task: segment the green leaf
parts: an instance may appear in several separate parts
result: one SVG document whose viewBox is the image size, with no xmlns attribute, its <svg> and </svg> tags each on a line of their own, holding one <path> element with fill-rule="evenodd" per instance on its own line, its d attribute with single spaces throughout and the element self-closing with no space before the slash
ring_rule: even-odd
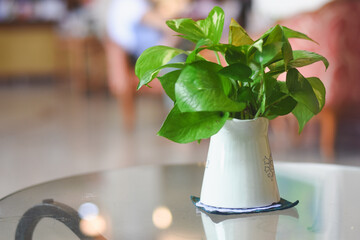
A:
<svg viewBox="0 0 360 240">
<path fill-rule="evenodd" d="M 283 31 L 287 39 L 288 38 L 296 38 L 309 40 L 314 42 L 317 43 L 317 42 L 312 39 L 305 34 L 297 31 L 295 31 L 291 29 L 284 26 L 282 26 Z"/>
<path fill-rule="evenodd" d="M 324 85 L 320 79 L 316 77 L 309 77 L 311 78 L 307 78 L 307 79 L 311 85 L 319 103 L 320 111 L 324 107 L 325 103 L 326 90 Z"/>
<path fill-rule="evenodd" d="M 277 80 L 274 78 L 267 76 L 266 75 L 264 79 L 265 85 L 265 94 L 268 99 L 272 94 L 275 90 L 275 92 L 278 91 L 279 86 L 277 84 Z"/>
<path fill-rule="evenodd" d="M 282 54 L 282 49 L 283 43 L 279 42 L 275 42 L 273 43 L 272 43 L 262 47 L 262 51 L 256 51 L 254 58 L 256 62 L 264 66 L 268 65 L 268 64 L 281 58 Z"/>
<path fill-rule="evenodd" d="M 264 41 L 264 46 L 274 43 L 279 42 L 283 42 L 284 38 L 284 35 L 283 30 L 280 25 L 276 25 L 264 34 L 260 39 L 263 39 Z"/>
<path fill-rule="evenodd" d="M 229 43 L 235 46 L 250 45 L 254 43 L 254 42 L 244 29 L 242 28 L 240 24 L 238 24 L 232 17 L 229 27 Z"/>
<path fill-rule="evenodd" d="M 234 112 L 241 111 L 245 108 L 245 103 L 235 102 L 227 97 L 223 87 L 221 77 L 216 73 L 222 68 L 220 65 L 210 62 L 204 61 L 200 61 L 191 64 L 184 68 L 175 85 L 175 89 L 176 101 L 180 110 L 183 112 L 210 111 Z"/>
<path fill-rule="evenodd" d="M 288 95 L 290 94 L 286 84 L 286 82 L 281 81 L 277 81 L 277 84 L 279 87 L 280 92 L 284 93 Z"/>
<path fill-rule="evenodd" d="M 329 64 L 329 63 L 325 57 L 316 53 L 303 50 L 294 50 L 293 53 L 293 58 L 294 59 L 289 62 L 289 67 L 295 68 L 302 67 L 312 64 L 319 61 L 322 61 L 326 69 L 328 68 Z M 280 73 L 285 72 L 284 61 L 279 61 L 277 62 L 272 64 L 268 67 L 271 69 L 272 74 L 276 74 Z"/>
<path fill-rule="evenodd" d="M 263 39 L 261 39 L 256 41 L 250 46 L 249 51 L 249 53 L 252 49 L 256 49 L 260 52 L 262 52 L 263 48 Z"/>
<path fill-rule="evenodd" d="M 178 33 L 183 34 L 179 36 L 189 40 L 196 43 L 201 39 L 207 38 L 211 40 L 215 44 L 219 43 L 221 38 L 224 22 L 224 11 L 219 7 L 214 7 L 210 12 L 207 18 L 202 20 L 196 21 L 188 18 L 168 20 L 166 23 L 171 29 Z"/>
<path fill-rule="evenodd" d="M 169 97 L 175 102 L 175 84 L 181 72 L 181 70 L 174 70 L 158 78 L 164 90 Z"/>
<path fill-rule="evenodd" d="M 218 75 L 221 81 L 222 86 L 224 94 L 231 99 L 229 95 L 234 89 L 234 81 L 233 81 L 229 78 L 225 77 L 221 75 Z"/>
<path fill-rule="evenodd" d="M 247 82 L 252 80 L 248 77 L 250 77 L 252 73 L 252 70 L 247 66 L 241 63 L 234 63 L 236 64 L 232 64 L 220 70 L 219 73 L 220 74 L 229 78 L 240 81 Z"/>
<path fill-rule="evenodd" d="M 155 78 L 156 78 L 160 71 L 161 70 L 165 68 L 180 68 L 180 69 L 185 67 L 185 63 L 172 63 L 170 64 L 166 64 L 159 67 L 155 69 L 150 70 L 143 75 L 140 79 L 137 89 L 139 89 L 150 82 Z"/>
<path fill-rule="evenodd" d="M 210 11 L 210 12 L 207 18 L 196 22 L 205 34 L 206 37 L 211 40 L 214 44 L 218 44 L 220 42 L 222 34 L 224 23 L 225 16 L 224 12 L 220 7 L 216 6 Z"/>
<path fill-rule="evenodd" d="M 138 59 L 135 66 L 135 73 L 138 78 L 141 79 L 143 78 L 145 74 L 149 74 L 148 72 L 150 71 L 154 73 L 159 70 L 154 71 L 157 69 L 162 66 L 166 64 L 172 59 L 176 56 L 180 54 L 185 53 L 183 50 L 165 46 L 155 46 L 149 48 L 144 51 Z M 148 83 L 144 83 L 144 81 L 139 83 L 140 88 L 143 85 Z"/>
<path fill-rule="evenodd" d="M 286 39 L 283 40 L 282 50 L 282 54 L 284 61 L 284 66 L 287 71 L 288 67 L 288 66 L 290 62 L 293 58 L 293 51 L 291 46 L 288 40 Z"/>
<path fill-rule="evenodd" d="M 295 116 L 298 121 L 299 127 L 299 134 L 301 133 L 303 129 L 306 124 L 315 114 L 308 109 L 304 104 L 300 103 L 298 103 L 294 109 L 292 111 L 293 115 Z"/>
<path fill-rule="evenodd" d="M 203 38 L 206 38 L 206 35 L 200 26 L 194 20 L 187 18 L 184 18 L 180 19 L 174 19 L 166 21 L 167 26 L 176 32 L 184 35 L 179 35 L 191 41 L 196 43 L 198 41 Z"/>
<path fill-rule="evenodd" d="M 264 34 L 260 39 L 264 39 L 263 49 L 262 53 L 255 55 L 256 59 L 260 63 L 264 66 L 268 65 L 268 64 L 276 61 L 283 60 L 284 64 L 284 68 L 287 69 L 288 64 L 293 58 L 293 52 L 290 44 L 285 34 L 282 26 L 276 25 Z"/>
<path fill-rule="evenodd" d="M 224 53 L 230 48 L 237 48 L 239 47 L 231 46 L 233 45 L 218 43 L 220 44 L 215 44 L 207 46 L 206 49 L 207 49 L 220 52 L 223 53 Z"/>
<path fill-rule="evenodd" d="M 237 100 L 240 102 L 253 102 L 253 95 L 251 89 L 252 88 L 246 87 L 241 87 L 238 92 Z"/>
<path fill-rule="evenodd" d="M 200 39 L 197 43 L 195 49 L 189 54 L 187 58 L 186 63 L 191 63 L 197 61 L 204 60 L 206 60 L 197 53 L 199 53 L 203 50 L 207 49 L 210 50 L 218 52 L 225 53 L 229 48 L 233 48 L 235 47 L 227 44 L 213 44 L 213 42 L 209 39 Z"/>
<path fill-rule="evenodd" d="M 213 43 L 213 41 L 211 41 L 211 40 L 207 38 L 202 38 L 204 39 L 201 39 L 196 43 L 195 50 L 197 50 L 203 46 L 211 46 L 215 45 Z"/>
<path fill-rule="evenodd" d="M 211 40 L 206 38 L 202 38 L 204 39 L 200 39 L 197 43 L 194 50 L 189 54 L 186 60 L 186 63 L 191 63 L 197 61 L 199 57 L 198 53 L 203 50 L 206 49 L 210 49 L 208 48 L 213 47 L 213 44 Z"/>
<path fill-rule="evenodd" d="M 267 115 L 271 116 L 272 115 L 280 116 L 289 114 L 292 110 L 296 107 L 297 103 L 293 98 L 283 93 L 279 92 L 275 93 L 277 94 L 273 94 L 269 100 L 270 104 L 267 113 Z"/>
<path fill-rule="evenodd" d="M 157 135 L 168 138 L 168 139 L 178 143 L 187 143 L 199 140 L 208 138 L 215 134 L 222 128 L 229 116 L 229 113 L 215 112 L 181 112 L 176 104 L 167 117 L 160 130 Z"/>
<path fill-rule="evenodd" d="M 241 47 L 230 47 L 226 49 L 225 54 L 225 59 L 228 64 L 239 63 L 247 64 L 246 63 L 246 54 L 247 48 Z"/>
<path fill-rule="evenodd" d="M 313 52 L 309 52 L 304 50 L 294 50 L 293 53 L 293 60 L 290 61 L 288 65 L 289 68 L 295 68 L 302 67 L 313 64 L 313 63 L 321 61 L 323 62 L 326 69 L 328 68 L 329 64 L 329 63 L 326 58 L 321 55 L 318 54 Z M 285 72 L 285 68 L 283 59 L 282 61 L 275 62 L 268 66 L 271 71 L 267 74 L 272 75 L 277 75 L 282 73 Z"/>
<path fill-rule="evenodd" d="M 326 69 L 328 68 L 329 64 L 329 63 L 325 57 L 316 53 L 303 50 L 296 50 L 293 52 L 294 58 L 290 63 L 290 66 L 293 67 L 301 67 L 309 65 L 316 62 L 321 61 L 323 62 Z"/>
<path fill-rule="evenodd" d="M 297 102 L 301 103 L 307 107 L 313 114 L 317 114 L 320 110 L 320 108 L 319 103 L 312 87 L 308 80 L 304 77 L 303 78 L 302 74 L 296 69 L 293 68 L 288 71 L 286 78 L 286 84 L 290 94 Z"/>
</svg>

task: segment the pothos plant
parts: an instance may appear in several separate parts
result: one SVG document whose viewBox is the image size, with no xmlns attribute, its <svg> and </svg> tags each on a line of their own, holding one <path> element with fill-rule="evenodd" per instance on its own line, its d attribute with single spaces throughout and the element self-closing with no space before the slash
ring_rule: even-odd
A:
<svg viewBox="0 0 360 240">
<path fill-rule="evenodd" d="M 175 104 L 163 124 L 158 134 L 178 143 L 186 143 L 211 137 L 220 130 L 228 119 L 252 119 L 263 117 L 270 119 L 291 113 L 297 118 L 299 125 L 299 134 L 310 119 L 321 111 L 325 103 L 325 88 L 321 80 L 315 77 L 305 77 L 296 69 L 320 61 L 328 68 L 328 61 L 322 56 L 316 53 L 302 50 L 292 50 L 288 38 L 299 38 L 314 41 L 306 35 L 283 26 L 277 25 L 269 29 L 258 40 L 253 40 L 247 33 L 233 18 L 229 27 L 229 39 L 227 44 L 220 43 L 224 22 L 224 11 L 219 7 L 214 7 L 206 19 L 195 21 L 188 18 L 169 20 L 165 23 L 181 37 L 193 42 L 195 47 L 191 52 L 167 46 L 154 46 L 145 50 L 136 62 L 135 72 L 139 79 L 138 89 L 147 84 L 157 77 L 166 93 Z M 201 55 L 201 51 L 206 50 L 213 51 L 217 59 L 217 63 L 206 60 Z M 168 63 L 176 56 L 182 54 L 186 56 L 185 62 Z M 286 81 L 276 80 L 281 73 L 286 73 Z M 226 61 L 226 66 L 221 65 L 219 54 L 223 56 Z M 166 68 L 172 71 L 160 76 L 160 71 Z"/>
</svg>

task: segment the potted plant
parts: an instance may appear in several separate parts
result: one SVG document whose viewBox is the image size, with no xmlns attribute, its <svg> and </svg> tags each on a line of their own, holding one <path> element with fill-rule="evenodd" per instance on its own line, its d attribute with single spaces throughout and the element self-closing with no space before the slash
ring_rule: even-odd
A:
<svg viewBox="0 0 360 240">
<path fill-rule="evenodd" d="M 328 68 L 328 62 L 322 55 L 302 50 L 292 50 L 288 38 L 299 38 L 314 41 L 304 34 L 279 25 L 272 27 L 257 40 L 253 40 L 233 18 L 229 27 L 229 43 L 220 43 L 224 22 L 224 11 L 219 7 L 214 7 L 207 18 L 197 21 L 188 18 L 168 20 L 167 25 L 181 37 L 193 42 L 195 47 L 191 52 L 167 46 L 155 46 L 145 50 L 136 62 L 135 73 L 140 79 L 138 89 L 158 77 L 166 93 L 175 104 L 157 134 L 179 143 L 186 143 L 211 137 L 206 167 L 200 200 L 194 199 L 198 205 L 207 211 L 228 213 L 234 210 L 252 209 L 259 212 L 259 208 L 272 206 L 276 203 L 286 205 L 279 196 L 272 159 L 267 137 L 268 121 L 282 115 L 294 114 L 299 124 L 299 134 L 310 119 L 321 111 L 325 103 L 325 88 L 321 80 L 315 77 L 305 77 L 296 69 L 320 61 Z M 203 50 L 213 51 L 218 63 L 206 60 L 201 54 Z M 186 54 L 186 61 L 173 63 L 168 62 L 179 54 Z M 278 75 L 286 73 L 286 81 L 278 81 Z M 166 68 L 172 70 L 159 77 L 160 71 Z M 220 55 L 225 59 L 226 64 L 221 66 Z"/>
</svg>

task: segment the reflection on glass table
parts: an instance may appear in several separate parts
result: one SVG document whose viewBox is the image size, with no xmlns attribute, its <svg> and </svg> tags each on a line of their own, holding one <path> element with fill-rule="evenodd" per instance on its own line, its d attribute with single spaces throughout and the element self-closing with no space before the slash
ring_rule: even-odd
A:
<svg viewBox="0 0 360 240">
<path fill-rule="evenodd" d="M 311 239 L 357 239 L 360 235 L 360 211 L 358 204 L 360 189 L 357 184 L 360 180 L 360 168 L 332 165 L 303 163 L 276 163 L 277 178 L 281 196 L 290 201 L 301 201 L 296 207 L 286 210 L 262 214 L 233 215 L 229 216 L 207 214 L 195 209 L 190 200 L 191 195 L 198 196 L 200 192 L 204 165 L 168 165 L 138 166 L 77 176 L 58 180 L 31 187 L 15 193 L 0 200 L 0 239 L 15 239 L 15 234 L 24 214 L 36 206 L 57 203 L 64 209 L 73 213 L 74 220 L 60 214 L 52 216 L 49 212 L 38 212 L 41 216 L 25 217 L 28 222 L 38 220 L 30 237 L 21 239 L 116 239 L 152 239 L 167 240 L 190 239 L 275 239 L 298 240 Z M 76 234 L 77 228 L 81 233 Z"/>
</svg>

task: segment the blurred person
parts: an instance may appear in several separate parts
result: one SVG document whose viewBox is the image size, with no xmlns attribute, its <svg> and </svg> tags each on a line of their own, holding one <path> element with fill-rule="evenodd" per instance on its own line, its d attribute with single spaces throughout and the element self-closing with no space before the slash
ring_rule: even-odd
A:
<svg viewBox="0 0 360 240">
<path fill-rule="evenodd" d="M 134 72 L 134 64 L 136 60 L 145 49 L 155 45 L 161 45 L 174 46 L 177 42 L 177 38 L 171 35 L 175 34 L 166 26 L 166 20 L 183 16 L 189 6 L 190 0 L 154 0 L 150 1 L 142 0 L 112 0 L 109 5 L 107 24 L 107 30 L 108 38 L 105 45 L 107 58 L 109 88 L 118 100 L 121 107 L 125 128 L 132 129 L 134 125 L 135 111 L 134 97 L 137 81 Z M 151 85 L 153 91 L 161 92 L 160 82 L 154 81 Z"/>
</svg>

